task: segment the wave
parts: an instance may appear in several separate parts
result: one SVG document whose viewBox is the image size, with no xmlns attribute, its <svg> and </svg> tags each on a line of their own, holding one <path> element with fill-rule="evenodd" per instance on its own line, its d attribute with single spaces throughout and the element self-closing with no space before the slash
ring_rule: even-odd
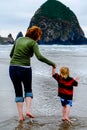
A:
<svg viewBox="0 0 87 130">
<path fill-rule="evenodd" d="M 86 57 L 87 55 L 87 45 L 39 45 L 41 53 L 46 54 L 48 53 L 52 55 L 56 54 L 61 55 L 67 55 L 68 57 L 68 55 L 72 56 L 81 57 Z M 8 59 L 9 55 L 9 54 L 13 45 L 0 45 L 0 58 L 6 58 L 7 57 Z"/>
<path fill-rule="evenodd" d="M 74 52 L 72 53 L 76 52 L 79 53 L 83 53 L 87 54 L 87 46 L 85 45 L 65 45 L 67 46 L 63 45 L 39 45 L 41 50 L 43 51 L 47 51 L 50 52 L 48 51 L 54 52 L 52 51 L 59 52 L 57 51 L 62 52 Z"/>
</svg>

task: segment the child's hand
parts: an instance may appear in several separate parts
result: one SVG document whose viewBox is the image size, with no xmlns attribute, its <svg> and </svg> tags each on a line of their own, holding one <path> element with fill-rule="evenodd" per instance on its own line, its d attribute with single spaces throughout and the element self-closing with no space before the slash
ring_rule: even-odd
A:
<svg viewBox="0 0 87 130">
<path fill-rule="evenodd" d="M 75 79 L 76 81 L 80 81 L 78 80 L 81 78 L 77 77 Z"/>
</svg>

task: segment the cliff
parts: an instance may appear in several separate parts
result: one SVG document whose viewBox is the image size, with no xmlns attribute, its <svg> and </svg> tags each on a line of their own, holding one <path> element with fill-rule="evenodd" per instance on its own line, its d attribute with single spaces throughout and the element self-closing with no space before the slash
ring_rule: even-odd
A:
<svg viewBox="0 0 87 130">
<path fill-rule="evenodd" d="M 40 39 L 39 44 L 75 44 L 73 45 L 80 44 L 87 44 L 87 39 L 86 39 L 83 31 L 81 27 L 80 26 L 80 25 L 76 16 L 73 12 L 74 11 L 72 11 L 62 3 L 56 0 L 47 0 L 35 13 L 31 20 L 28 28 L 32 26 L 33 25 L 39 26 L 42 29 L 43 33 L 41 40 Z"/>
<path fill-rule="evenodd" d="M 13 44 L 14 42 L 14 40 L 11 34 L 9 34 L 8 37 L 1 37 L 0 35 L 0 44 L 6 45 L 9 44 Z"/>
</svg>

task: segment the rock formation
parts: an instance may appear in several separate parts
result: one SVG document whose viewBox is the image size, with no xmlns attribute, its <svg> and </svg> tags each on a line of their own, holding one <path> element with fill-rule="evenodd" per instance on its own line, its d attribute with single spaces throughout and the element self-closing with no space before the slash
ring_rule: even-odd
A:
<svg viewBox="0 0 87 130">
<path fill-rule="evenodd" d="M 73 45 L 80 44 L 87 44 L 87 40 L 84 35 L 84 33 L 81 27 L 80 26 L 76 16 L 70 9 L 60 2 L 56 0 L 47 0 L 35 13 L 31 20 L 28 28 L 32 26 L 33 25 L 39 26 L 42 29 L 43 33 L 41 40 L 40 39 L 39 44 L 75 44 Z"/>
<path fill-rule="evenodd" d="M 7 36 L 9 37 L 1 37 L 0 35 L 0 44 L 6 45 L 9 44 L 13 44 L 14 42 L 14 40 L 11 33 Z"/>
</svg>

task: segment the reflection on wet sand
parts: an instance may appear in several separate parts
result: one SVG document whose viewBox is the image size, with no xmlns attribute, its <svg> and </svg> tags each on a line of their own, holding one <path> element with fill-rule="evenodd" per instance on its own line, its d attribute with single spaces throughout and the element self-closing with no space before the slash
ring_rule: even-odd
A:
<svg viewBox="0 0 87 130">
<path fill-rule="evenodd" d="M 73 122 L 74 123 L 70 124 L 61 120 L 60 121 L 60 117 L 54 116 L 48 116 L 46 117 L 44 116 L 40 117 L 36 117 L 35 119 L 32 119 L 32 121 L 28 118 L 24 119 L 26 120 L 22 122 L 19 122 L 17 119 L 17 117 L 15 117 L 7 121 L 1 122 L 0 125 L 0 130 L 87 130 L 87 118 L 79 118 L 71 117 L 71 119 Z"/>
<path fill-rule="evenodd" d="M 59 126 L 58 130 L 69 130 L 73 127 L 71 125 L 66 122 L 62 122 Z"/>
</svg>

